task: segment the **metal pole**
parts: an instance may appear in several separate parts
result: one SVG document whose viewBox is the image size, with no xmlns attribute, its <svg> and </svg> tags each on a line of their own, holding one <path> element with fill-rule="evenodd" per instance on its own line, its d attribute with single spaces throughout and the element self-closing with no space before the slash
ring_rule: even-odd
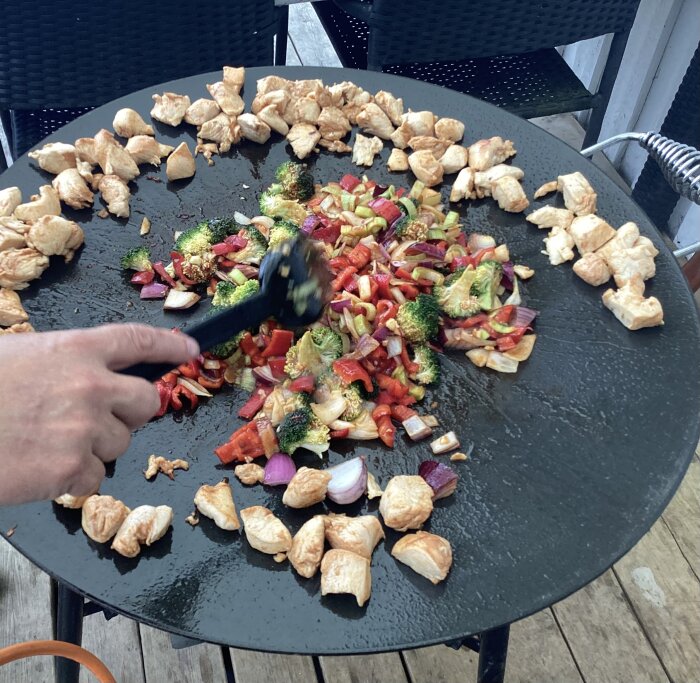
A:
<svg viewBox="0 0 700 683">
<path fill-rule="evenodd" d="M 83 596 L 76 593 L 64 585 L 57 582 L 55 589 L 54 631 L 54 637 L 58 640 L 78 645 L 81 645 L 84 601 Z M 55 683 L 79 683 L 79 663 L 60 657 L 54 657 L 54 677 Z"/>
<path fill-rule="evenodd" d="M 509 634 L 509 624 L 482 633 L 479 654 L 478 674 L 477 683 L 503 683 L 505 674 Z"/>
</svg>

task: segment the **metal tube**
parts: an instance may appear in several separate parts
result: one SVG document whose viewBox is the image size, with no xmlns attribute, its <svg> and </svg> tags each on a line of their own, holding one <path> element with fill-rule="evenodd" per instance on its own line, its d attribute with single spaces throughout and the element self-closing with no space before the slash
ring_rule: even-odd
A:
<svg viewBox="0 0 700 683">
<path fill-rule="evenodd" d="M 646 133 L 630 132 L 619 134 L 598 143 L 582 150 L 581 150 L 580 154 L 587 157 L 613 144 L 616 144 L 620 142 L 631 140 L 641 140 L 645 135 Z"/>
<path fill-rule="evenodd" d="M 673 250 L 673 255 L 677 258 L 691 254 L 697 252 L 695 251 L 700 251 L 700 241 L 699 241 L 692 244 L 677 250 Z"/>
<path fill-rule="evenodd" d="M 479 661 L 477 683 L 503 683 L 505 675 L 506 663 L 509 635 L 509 624 L 482 633 L 480 637 Z"/>
<path fill-rule="evenodd" d="M 56 587 L 56 602 L 54 632 L 57 640 L 72 643 L 76 645 L 81 645 L 84 600 L 82 595 L 76 593 L 63 584 L 58 583 Z M 54 657 L 54 677 L 55 683 L 78 683 L 80 666 L 77 662 L 61 657 Z"/>
</svg>

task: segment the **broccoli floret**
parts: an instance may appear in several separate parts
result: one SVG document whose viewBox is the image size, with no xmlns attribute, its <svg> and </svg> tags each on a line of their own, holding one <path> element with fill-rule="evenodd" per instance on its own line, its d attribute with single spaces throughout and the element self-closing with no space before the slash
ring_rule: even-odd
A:
<svg viewBox="0 0 700 683">
<path fill-rule="evenodd" d="M 423 222 L 416 219 L 411 219 L 407 216 L 404 216 L 397 220 L 395 224 L 396 236 L 401 240 L 409 240 L 424 241 L 428 236 L 429 226 Z"/>
<path fill-rule="evenodd" d="M 212 311 L 216 312 L 236 305 L 259 291 L 260 286 L 258 280 L 249 280 L 241 286 L 237 286 L 232 283 L 223 281 L 218 283 L 212 302 Z M 228 340 L 217 345 L 210 350 L 215 355 L 222 358 L 227 358 L 233 354 L 245 332 L 244 330 Z"/>
<path fill-rule="evenodd" d="M 471 294 L 477 297 L 481 309 L 487 311 L 492 309 L 495 296 L 502 277 L 502 267 L 500 263 L 492 260 L 488 260 L 480 262 L 476 269 L 475 279 L 471 289 Z"/>
<path fill-rule="evenodd" d="M 288 199 L 281 193 L 281 187 L 273 185 L 266 191 L 262 193 L 259 200 L 261 213 L 272 218 L 289 220 L 297 224 L 301 224 L 308 214 L 307 210 L 297 201 L 292 199 Z"/>
<path fill-rule="evenodd" d="M 412 379 L 423 385 L 435 384 L 439 380 L 440 372 L 440 368 L 438 354 L 426 345 L 421 345 L 414 348 L 414 361 L 419 365 L 419 369 L 415 374 L 411 375 Z"/>
<path fill-rule="evenodd" d="M 310 450 L 321 456 L 329 447 L 330 438 L 328 427 L 319 422 L 313 417 L 313 413 L 307 408 L 302 408 L 287 414 L 278 427 L 278 437 L 280 450 L 290 455 L 299 448 Z"/>
<path fill-rule="evenodd" d="M 420 293 L 414 301 L 408 301 L 400 305 L 396 318 L 404 337 L 413 343 L 421 343 L 435 337 L 438 332 L 439 310 L 435 297 Z"/>
<path fill-rule="evenodd" d="M 361 380 L 356 380 L 350 384 L 359 392 L 360 397 L 364 400 L 370 401 L 375 399 L 379 393 L 379 388 L 377 382 L 372 377 L 372 391 L 367 391 L 364 384 Z"/>
<path fill-rule="evenodd" d="M 196 226 L 181 233 L 175 242 L 175 250 L 184 255 L 188 255 L 201 254 L 209 250 L 214 241 L 214 236 L 212 231 L 206 222 L 201 222 Z"/>
<path fill-rule="evenodd" d="M 455 272 L 448 276 L 442 285 L 434 285 L 433 293 L 442 312 L 453 318 L 469 317 L 479 312 L 481 307 L 477 297 L 471 294 L 471 289 L 476 277 L 476 271 L 472 269 L 458 268 Z"/>
<path fill-rule="evenodd" d="M 149 249 L 145 246 L 140 246 L 131 249 L 124 254 L 120 261 L 121 267 L 126 270 L 130 269 L 138 271 L 151 271 L 153 270 L 151 262 Z"/>
<path fill-rule="evenodd" d="M 355 386 L 359 383 L 352 383 L 343 390 L 343 396 L 347 402 L 346 408 L 340 418 L 345 421 L 354 421 L 361 413 L 364 406 L 364 400 L 358 386 Z"/>
<path fill-rule="evenodd" d="M 234 354 L 238 348 L 238 346 L 245 332 L 241 332 L 228 340 L 212 347 L 210 351 L 212 354 L 220 358 L 228 358 Z"/>
<path fill-rule="evenodd" d="M 298 236 L 299 232 L 299 227 L 291 221 L 287 220 L 281 220 L 276 222 L 270 230 L 269 243 L 269 247 L 275 247 L 285 240 L 291 240 Z"/>
<path fill-rule="evenodd" d="M 314 194 L 314 184 L 313 177 L 304 165 L 291 161 L 287 161 L 280 165 L 275 172 L 275 176 L 282 188 L 282 191 L 286 198 L 296 200 L 303 201 L 308 199 Z"/>
<path fill-rule="evenodd" d="M 325 364 L 329 366 L 342 355 L 343 347 L 342 339 L 339 334 L 327 327 L 320 326 L 311 330 L 311 334 L 312 340 Z"/>
<path fill-rule="evenodd" d="M 314 342 L 311 331 L 307 330 L 301 338 L 288 351 L 286 355 L 285 371 L 290 377 L 294 379 L 304 374 L 309 373 L 317 377 L 326 370 L 326 364 L 322 355 L 319 349 Z"/>
<path fill-rule="evenodd" d="M 241 250 L 232 255 L 232 260 L 238 263 L 254 265 L 259 265 L 267 250 L 268 245 L 267 241 L 260 231 L 252 225 L 248 225 L 239 233 L 247 239 L 247 245 Z"/>
<path fill-rule="evenodd" d="M 219 243 L 224 241 L 226 237 L 237 234 L 241 229 L 245 227 L 237 223 L 233 217 L 218 217 L 203 221 L 212 233 L 212 243 Z"/>
</svg>

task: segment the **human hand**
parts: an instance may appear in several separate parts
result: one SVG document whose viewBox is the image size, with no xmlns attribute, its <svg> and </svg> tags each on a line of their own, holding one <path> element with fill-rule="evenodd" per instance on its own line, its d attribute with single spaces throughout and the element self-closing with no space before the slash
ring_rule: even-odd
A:
<svg viewBox="0 0 700 683">
<path fill-rule="evenodd" d="M 160 408 L 157 389 L 148 381 L 114 372 L 140 362 L 165 362 L 177 366 L 199 354 L 197 342 L 186 335 L 144 325 L 122 324 L 79 330 L 2 336 L 0 343 L 0 504 L 13 504 L 56 497 L 62 494 L 85 495 L 96 491 L 105 473 L 104 463 L 113 461 L 128 449 L 132 431 L 146 423 Z"/>
</svg>

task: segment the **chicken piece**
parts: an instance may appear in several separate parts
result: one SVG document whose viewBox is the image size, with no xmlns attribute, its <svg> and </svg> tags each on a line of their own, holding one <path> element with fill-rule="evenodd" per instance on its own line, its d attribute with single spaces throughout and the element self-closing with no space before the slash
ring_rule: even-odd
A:
<svg viewBox="0 0 700 683">
<path fill-rule="evenodd" d="M 240 129 L 235 121 L 222 112 L 212 119 L 204 123 L 199 130 L 198 136 L 202 139 L 218 143 L 219 153 L 225 153 L 229 151 L 232 144 L 237 143 L 240 139 Z"/>
<path fill-rule="evenodd" d="M 433 490 L 422 477 L 415 475 L 399 475 L 392 478 L 387 485 L 380 501 L 379 510 L 387 526 L 400 531 L 420 528 L 429 517 L 433 509 Z"/>
<path fill-rule="evenodd" d="M 442 182 L 443 178 L 443 167 L 430 150 L 421 150 L 412 153 L 408 158 L 410 168 L 416 178 L 422 182 L 428 187 L 434 186 Z"/>
<path fill-rule="evenodd" d="M 408 155 L 402 150 L 397 148 L 393 148 L 387 163 L 388 170 L 398 172 L 407 171 L 409 167 Z"/>
<path fill-rule="evenodd" d="M 339 154 L 347 154 L 353 151 L 352 147 L 351 147 L 341 140 L 327 140 L 322 138 L 319 142 L 319 146 L 324 148 L 331 152 Z"/>
<path fill-rule="evenodd" d="M 41 169 L 55 175 L 68 168 L 75 168 L 76 162 L 76 151 L 75 146 L 58 142 L 60 143 L 47 143 L 40 149 L 29 152 L 28 157 L 36 160 Z"/>
<path fill-rule="evenodd" d="M 257 95 L 263 95 L 276 90 L 283 90 L 287 92 L 291 92 L 292 82 L 279 76 L 271 75 L 258 80 L 257 83 Z"/>
<path fill-rule="evenodd" d="M 488 139 L 484 139 L 472 144 L 469 148 L 469 166 L 476 171 L 484 171 L 492 167 L 505 161 L 517 153 L 511 140 L 504 140 L 499 136 L 495 136 Z"/>
<path fill-rule="evenodd" d="M 321 108 L 318 102 L 310 96 L 290 100 L 287 107 L 283 113 L 283 117 L 288 124 L 292 125 L 296 123 L 301 123 L 316 124 L 321 112 Z"/>
<path fill-rule="evenodd" d="M 303 123 L 299 123 L 292 126 L 286 136 L 296 157 L 301 160 L 306 158 L 315 148 L 321 137 L 320 133 L 314 125 Z"/>
<path fill-rule="evenodd" d="M 212 119 L 220 113 L 221 109 L 216 101 L 212 99 L 203 98 L 199 98 L 189 105 L 184 116 L 184 121 L 192 125 L 199 126 Z"/>
<path fill-rule="evenodd" d="M 186 142 L 181 142 L 169 156 L 166 163 L 166 175 L 169 182 L 194 177 L 196 169 L 196 162 Z"/>
<path fill-rule="evenodd" d="M 79 138 L 74 142 L 76 160 L 80 160 L 88 163 L 92 166 L 96 166 L 98 163 L 96 149 L 96 143 L 94 138 Z"/>
<path fill-rule="evenodd" d="M 567 209 L 557 208 L 550 206 L 543 206 L 533 212 L 526 217 L 527 221 L 542 229 L 547 229 L 557 227 L 564 229 L 568 229 L 574 218 L 574 214 Z"/>
<path fill-rule="evenodd" d="M 20 249 L 26 246 L 26 240 L 24 234 L 7 227 L 0 226 L 0 252 L 9 249 Z"/>
<path fill-rule="evenodd" d="M 511 176 L 517 180 L 521 180 L 524 176 L 524 171 L 517 167 L 505 164 L 498 164 L 485 171 L 478 171 L 474 173 L 474 191 L 476 198 L 481 198 L 491 196 L 492 183 L 505 176 Z"/>
<path fill-rule="evenodd" d="M 435 134 L 438 138 L 448 140 L 455 143 L 463 138 L 465 127 L 463 123 L 453 118 L 439 118 L 435 124 Z"/>
<path fill-rule="evenodd" d="M 39 195 L 31 195 L 30 202 L 18 205 L 14 211 L 14 216 L 21 221 L 28 222 L 34 221 L 46 215 L 51 215 L 58 216 L 61 212 L 61 207 L 58 194 L 51 185 L 42 185 L 39 189 Z"/>
<path fill-rule="evenodd" d="M 155 138 L 147 135 L 136 135 L 128 140 L 125 148 L 137 165 L 146 164 L 157 166 L 161 165 L 161 159 L 167 157 L 174 149 L 172 146 L 159 143 Z"/>
<path fill-rule="evenodd" d="M 520 182 L 513 177 L 508 175 L 504 175 L 492 183 L 491 193 L 494 200 L 496 200 L 500 208 L 505 211 L 515 213 L 522 212 L 529 206 L 529 202 L 522 186 Z"/>
<path fill-rule="evenodd" d="M 14 216 L 5 216 L 0 218 L 0 227 L 6 228 L 21 235 L 25 235 L 29 230 L 31 224 L 23 221 Z"/>
<path fill-rule="evenodd" d="M 649 256 L 654 257 L 659 253 L 649 238 L 640 235 L 638 227 L 634 222 L 627 222 L 620 227 L 616 232 L 614 237 L 597 250 L 597 253 L 604 258 L 607 259 L 613 252 L 642 245 L 645 249 Z"/>
<path fill-rule="evenodd" d="M 372 102 L 372 97 L 370 93 L 361 89 L 358 89 L 357 94 L 349 100 L 341 108 L 344 114 L 352 125 L 357 124 L 357 118 L 364 106 Z"/>
<path fill-rule="evenodd" d="M 84 233 L 78 224 L 59 216 L 44 216 L 32 224 L 26 238 L 27 244 L 46 256 L 60 255 L 65 257 L 66 262 L 71 260 L 74 253 L 84 242 Z"/>
<path fill-rule="evenodd" d="M 572 211 L 578 216 L 586 215 L 595 213 L 596 209 L 597 195 L 583 174 L 579 172 L 558 176 L 557 181 L 557 190 L 562 193 L 566 208 Z"/>
<path fill-rule="evenodd" d="M 123 556 L 131 558 L 135 557 L 140 553 L 141 545 L 149 546 L 164 536 L 172 522 L 173 512 L 171 507 L 164 505 L 157 506 L 143 505 L 131 511 L 119 528 L 112 543 L 111 548 Z"/>
<path fill-rule="evenodd" d="M 29 317 L 22 305 L 19 295 L 13 290 L 4 287 L 0 287 L 0 325 L 5 326 L 9 326 L 27 321 Z"/>
<path fill-rule="evenodd" d="M 240 114 L 237 121 L 241 128 L 241 134 L 243 138 L 250 140 L 259 144 L 264 144 L 270 138 L 271 130 L 269 126 L 254 114 L 250 113 Z"/>
<path fill-rule="evenodd" d="M 81 509 L 88 498 L 89 498 L 96 493 L 80 496 L 75 496 L 66 493 L 54 499 L 55 503 L 69 509 Z"/>
<path fill-rule="evenodd" d="M 573 250 L 574 240 L 572 236 L 564 228 L 554 227 L 544 240 L 545 248 L 545 252 L 549 256 L 549 260 L 552 265 L 559 265 L 565 262 L 573 259 L 575 255 Z"/>
<path fill-rule="evenodd" d="M 557 180 L 553 181 L 550 181 L 544 184 L 537 189 L 533 195 L 534 199 L 538 199 L 552 192 L 557 191 Z"/>
<path fill-rule="evenodd" d="M 644 281 L 654 276 L 656 271 L 655 268 L 654 257 L 649 254 L 646 245 L 641 244 L 627 249 L 615 250 L 606 257 L 607 264 L 612 272 L 616 286 L 621 287 L 628 283 L 633 277 L 638 276 Z"/>
<path fill-rule="evenodd" d="M 0 217 L 11 216 L 16 208 L 16 207 L 20 205 L 22 201 L 22 197 L 21 190 L 15 186 L 0 190 Z"/>
<path fill-rule="evenodd" d="M 378 105 L 372 102 L 365 105 L 357 115 L 357 125 L 365 132 L 386 140 L 390 139 L 394 131 L 394 127 L 390 119 Z"/>
<path fill-rule="evenodd" d="M 449 174 L 456 173 L 468 165 L 468 149 L 459 145 L 454 144 L 449 146 L 439 160 L 443 167 L 445 173 Z"/>
<path fill-rule="evenodd" d="M 596 252 L 594 253 L 585 253 L 573 266 L 573 271 L 584 281 L 593 286 L 598 286 L 606 283 L 610 279 L 611 273 L 605 259 Z"/>
<path fill-rule="evenodd" d="M 127 150 L 119 144 L 119 143 L 109 131 L 102 128 L 95 137 L 95 151 L 98 162 L 105 175 L 115 175 L 121 178 L 126 182 L 134 179 L 139 175 L 139 171 L 138 167 Z"/>
<path fill-rule="evenodd" d="M 352 127 L 349 121 L 343 112 L 338 108 L 334 106 L 329 106 L 322 109 L 317 122 L 318 128 L 321 135 L 324 139 L 332 141 L 342 139 L 351 131 Z"/>
<path fill-rule="evenodd" d="M 281 118 L 284 113 L 289 103 L 290 93 L 283 89 L 268 91 L 266 94 L 258 94 L 254 99 L 251 106 L 251 111 L 256 114 L 266 107 L 273 105 Z"/>
<path fill-rule="evenodd" d="M 95 542 L 104 543 L 110 540 L 120 528 L 131 511 L 124 503 L 108 495 L 95 495 L 89 496 L 82 504 L 82 528 L 86 535 Z"/>
<path fill-rule="evenodd" d="M 404 149 L 409 146 L 409 141 L 414 137 L 413 133 L 409 125 L 404 121 L 392 134 L 390 138 L 395 148 Z"/>
<path fill-rule="evenodd" d="M 91 164 L 85 161 L 79 160 L 81 159 L 76 159 L 76 169 L 81 177 L 86 183 L 89 187 L 93 184 L 94 176 L 92 169 L 93 168 Z"/>
<path fill-rule="evenodd" d="M 292 99 L 310 96 L 317 100 L 320 98 L 324 90 L 324 86 L 321 79 L 301 79 L 297 80 L 291 81 L 290 94 Z"/>
<path fill-rule="evenodd" d="M 416 534 L 408 534 L 395 543 L 391 551 L 392 556 L 435 584 L 445 579 L 452 565 L 452 550 L 449 542 L 441 536 L 419 530 Z"/>
<path fill-rule="evenodd" d="M 466 198 L 468 199 L 473 197 L 474 189 L 474 180 L 475 172 L 470 168 L 468 167 L 461 170 L 458 174 L 451 189 L 449 200 L 451 202 L 457 202 Z"/>
<path fill-rule="evenodd" d="M 575 217 L 568 229 L 569 232 L 573 238 L 577 248 L 582 255 L 586 253 L 592 252 L 598 249 L 615 236 L 615 230 L 603 219 L 593 214 L 586 214 L 586 215 Z"/>
<path fill-rule="evenodd" d="M 19 323 L 4 329 L 0 329 L 0 335 L 11 334 L 28 333 L 32 333 L 36 331 L 30 323 Z"/>
<path fill-rule="evenodd" d="M 235 531 L 240 529 L 240 523 L 236 510 L 231 488 L 226 477 L 220 482 L 213 486 L 204 484 L 199 488 L 194 497 L 194 503 L 201 514 L 213 520 L 218 527 L 224 530 Z"/>
<path fill-rule="evenodd" d="M 26 288 L 29 282 L 40 277 L 49 264 L 49 258 L 40 252 L 32 248 L 24 248 L 20 249 L 9 249 L 0 252 L 0 287 L 18 290 Z"/>
<path fill-rule="evenodd" d="M 130 138 L 137 135 L 154 135 L 153 127 L 147 124 L 138 112 L 129 108 L 123 108 L 118 111 L 115 116 L 113 122 L 114 131 L 120 136 L 126 138 Z"/>
<path fill-rule="evenodd" d="M 410 111 L 402 116 L 402 124 L 405 123 L 412 134 L 412 137 L 419 136 L 427 136 L 434 137 L 435 133 L 434 126 L 437 118 L 432 112 L 426 111 L 414 112 Z"/>
<path fill-rule="evenodd" d="M 130 211 L 129 203 L 130 199 L 130 191 L 126 182 L 121 177 L 112 174 L 104 175 L 99 181 L 98 188 L 100 192 L 109 212 L 118 217 L 124 218 L 128 218 Z"/>
<path fill-rule="evenodd" d="M 174 470 L 179 469 L 187 471 L 189 468 L 189 464 L 186 460 L 180 459 L 169 460 L 162 456 L 158 456 L 151 454 L 148 459 L 147 469 L 144 471 L 144 475 L 147 480 L 151 480 L 156 476 L 158 472 L 162 472 L 172 480 L 174 479 Z"/>
<path fill-rule="evenodd" d="M 383 496 L 383 491 L 379 485 L 374 475 L 370 472 L 368 472 L 367 479 L 367 496 L 369 500 Z"/>
<path fill-rule="evenodd" d="M 305 522 L 293 538 L 292 545 L 288 555 L 288 559 L 298 574 L 306 578 L 312 578 L 318 570 L 324 553 L 325 527 L 323 515 L 317 515 Z"/>
<path fill-rule="evenodd" d="M 377 137 L 368 138 L 357 132 L 355 139 L 352 160 L 355 164 L 369 167 L 373 164 L 374 158 L 383 148 L 383 142 Z"/>
<path fill-rule="evenodd" d="M 234 475 L 244 484 L 250 486 L 264 482 L 264 468 L 254 463 L 245 463 L 247 464 L 237 465 L 234 469 Z"/>
<path fill-rule="evenodd" d="M 150 113 L 151 117 L 157 121 L 173 126 L 178 126 L 182 121 L 191 103 L 189 97 L 180 95 L 170 92 L 164 92 L 163 95 L 155 94 L 152 97 L 155 103 Z"/>
<path fill-rule="evenodd" d="M 240 510 L 240 515 L 243 521 L 245 534 L 249 544 L 258 551 L 272 555 L 289 552 L 292 546 L 292 538 L 290 533 L 281 521 L 267 508 L 260 506 L 254 506 Z"/>
<path fill-rule="evenodd" d="M 321 592 L 323 596 L 330 594 L 342 594 L 347 593 L 355 596 L 358 606 L 362 607 L 370 597 L 371 591 L 371 583 L 370 560 L 347 550 L 339 549 L 333 549 L 325 553 L 321 562 Z"/>
<path fill-rule="evenodd" d="M 301 467 L 294 475 L 287 486 L 281 501 L 286 505 L 293 508 L 302 508 L 309 507 L 324 500 L 326 496 L 327 488 L 332 475 L 326 471 L 305 467 Z"/>
<path fill-rule="evenodd" d="M 289 131 L 289 126 L 278 112 L 277 108 L 274 104 L 270 104 L 257 112 L 257 117 L 263 122 L 272 130 L 284 136 L 286 136 Z"/>
<path fill-rule="evenodd" d="M 393 125 L 394 126 L 400 126 L 402 122 L 403 108 L 403 100 L 386 91 L 378 91 L 374 97 L 374 101 L 381 109 Z"/>
<path fill-rule="evenodd" d="M 377 518 L 371 515 L 365 515 L 357 517 L 348 517 L 343 514 L 328 514 L 325 519 L 325 536 L 332 548 L 348 550 L 370 560 L 376 546 L 385 536 L 381 524 Z"/>
<path fill-rule="evenodd" d="M 219 146 L 215 143 L 204 143 L 200 139 L 195 147 L 194 154 L 195 158 L 200 152 L 207 161 L 208 165 L 210 166 L 214 165 L 214 161 L 212 160 L 212 156 L 219 153 Z"/>
<path fill-rule="evenodd" d="M 427 150 L 432 152 L 436 159 L 439 159 L 446 151 L 450 145 L 449 141 L 443 140 L 430 136 L 414 136 L 409 139 L 408 146 L 414 151 L 418 151 Z"/>
<path fill-rule="evenodd" d="M 245 67 L 239 67 L 223 66 L 223 82 L 237 89 L 238 93 L 242 89 L 245 81 Z"/>
<path fill-rule="evenodd" d="M 331 99 L 331 103 L 335 106 L 341 106 L 355 99 L 358 95 L 365 92 L 361 87 L 349 81 L 344 81 L 340 83 L 331 85 L 329 89 Z"/>
<path fill-rule="evenodd" d="M 235 86 L 220 81 L 213 84 L 207 84 L 207 88 L 210 94 L 224 113 L 230 116 L 237 116 L 242 113 L 245 107 L 243 100 L 240 96 L 238 90 Z"/>
<path fill-rule="evenodd" d="M 663 325 L 663 309 L 658 299 L 654 297 L 645 298 L 643 295 L 644 291 L 644 283 L 639 275 L 635 275 L 622 287 L 616 291 L 609 289 L 604 292 L 602 296 L 603 303 L 625 327 L 631 330 Z"/>
<path fill-rule="evenodd" d="M 76 168 L 71 168 L 63 170 L 56 176 L 52 182 L 52 186 L 57 192 L 61 201 L 74 209 L 81 209 L 92 205 L 94 196 L 87 184 Z"/>
<path fill-rule="evenodd" d="M 644 248 L 647 254 L 652 257 L 656 257 L 659 253 L 658 249 L 655 246 L 652 241 L 648 237 L 644 236 L 640 236 L 637 240 L 634 245 L 636 247 L 640 246 Z"/>
</svg>

